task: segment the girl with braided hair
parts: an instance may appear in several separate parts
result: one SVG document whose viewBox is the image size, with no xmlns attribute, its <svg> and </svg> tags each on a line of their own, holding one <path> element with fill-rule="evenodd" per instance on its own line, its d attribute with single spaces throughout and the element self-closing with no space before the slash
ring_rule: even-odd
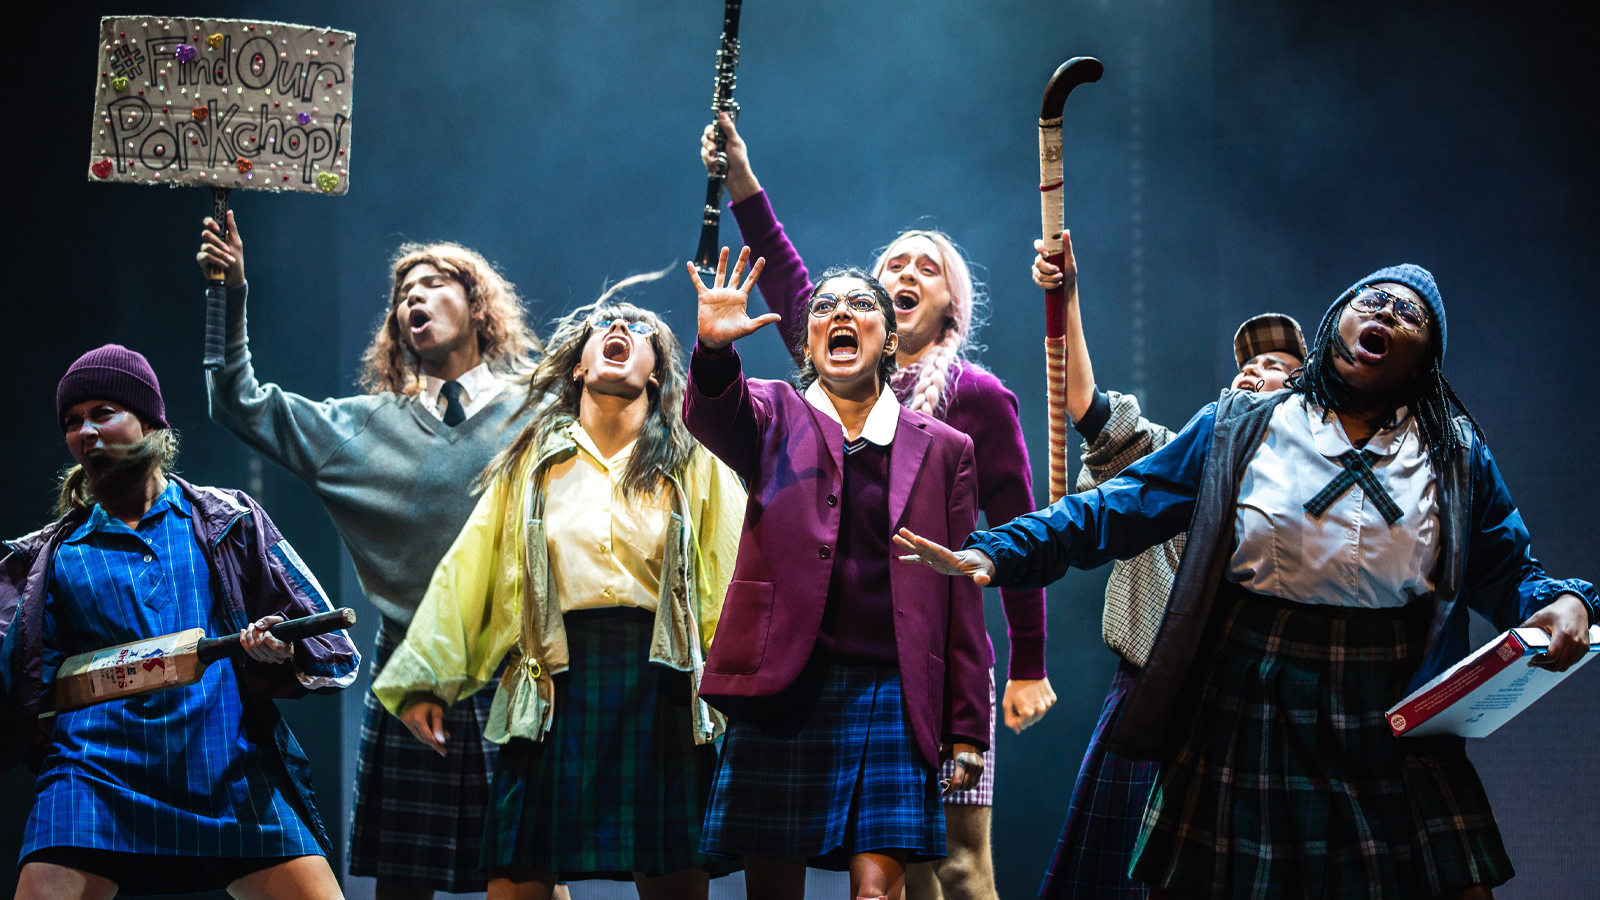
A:
<svg viewBox="0 0 1600 900">
<path fill-rule="evenodd" d="M 972 277 L 966 256 L 948 236 L 934 229 L 901 232 L 877 257 L 870 272 L 888 290 L 893 302 L 899 343 L 890 386 L 904 407 L 934 416 L 974 440 L 980 507 L 992 527 L 1035 509 L 1028 456 L 1017 414 L 1017 399 L 995 376 L 972 359 L 976 332 L 983 322 L 986 297 Z M 727 157 L 727 187 L 744 242 L 767 263 L 757 283 L 791 352 L 799 362 L 806 335 L 806 305 L 814 289 L 803 261 L 785 233 L 751 168 L 747 148 L 730 117 L 719 115 Z M 910 895 L 932 894 L 938 886 L 950 900 L 993 900 L 996 896 L 989 843 L 994 764 L 991 738 L 982 778 L 975 788 L 950 794 L 945 801 L 949 857 L 936 863 L 913 865 L 906 874 Z M 1017 733 L 1039 719 L 1056 700 L 1045 670 L 1045 598 L 1042 589 L 1001 590 L 1012 652 L 1003 702 L 1005 723 Z M 709 169 L 718 163 L 709 125 L 702 139 L 702 159 Z"/>
<path fill-rule="evenodd" d="M 1374 271 L 1333 301 L 1290 388 L 1265 394 L 1234 388 L 1200 411 L 1179 434 L 1092 491 L 1075 494 L 994 530 L 973 533 L 958 553 L 902 530 L 898 545 L 942 574 L 968 574 L 978 583 L 1037 585 L 1137 554 L 1185 531 L 1185 545 L 1159 630 L 1106 745 L 1120 757 L 1161 762 L 1135 846 L 1130 875 L 1150 886 L 1152 900 L 1258 897 L 1393 897 L 1485 900 L 1514 874 L 1486 793 L 1460 736 L 1394 736 L 1384 711 L 1467 656 L 1469 608 L 1498 629 L 1539 627 L 1551 635 L 1549 649 L 1531 664 L 1564 672 L 1585 657 L 1600 601 L 1591 582 L 1550 577 L 1531 553 L 1531 537 L 1476 424 L 1441 374 L 1447 339 L 1445 306 L 1431 273 L 1406 263 Z"/>
</svg>

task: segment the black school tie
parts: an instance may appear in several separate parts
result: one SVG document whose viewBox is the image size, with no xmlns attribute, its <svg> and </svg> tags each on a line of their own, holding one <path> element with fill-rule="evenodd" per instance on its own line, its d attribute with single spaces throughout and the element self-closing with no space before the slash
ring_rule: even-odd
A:
<svg viewBox="0 0 1600 900">
<path fill-rule="evenodd" d="M 465 410 L 460 401 L 460 396 L 463 390 L 462 386 L 456 381 L 448 381 L 441 386 L 440 393 L 446 400 L 446 409 L 442 420 L 447 426 L 454 427 L 463 422 L 466 418 Z"/>
<path fill-rule="evenodd" d="M 1365 490 L 1388 525 L 1393 526 L 1402 516 L 1401 510 L 1377 478 L 1370 465 L 1379 456 L 1371 451 L 1361 451 L 1349 450 L 1336 459 L 1345 469 L 1303 507 L 1314 517 L 1319 517 L 1341 496 L 1352 487 L 1358 484 Z"/>
</svg>

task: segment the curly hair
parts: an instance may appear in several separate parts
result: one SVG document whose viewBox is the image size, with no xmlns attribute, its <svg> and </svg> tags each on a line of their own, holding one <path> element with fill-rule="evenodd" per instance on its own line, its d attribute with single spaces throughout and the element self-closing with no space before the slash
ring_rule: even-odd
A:
<svg viewBox="0 0 1600 900">
<path fill-rule="evenodd" d="M 960 359 L 976 365 L 974 358 L 982 348 L 976 341 L 977 333 L 986 322 L 989 304 L 986 285 L 973 277 L 973 266 L 963 249 L 947 234 L 937 229 L 911 229 L 902 232 L 879 252 L 872 268 L 873 275 L 880 278 L 896 247 L 908 239 L 920 237 L 930 241 L 938 251 L 942 270 L 951 299 L 940 337 L 921 360 L 904 367 L 892 378 L 891 385 L 904 406 L 942 418 L 955 386 L 953 364 Z"/>
<path fill-rule="evenodd" d="M 802 311 L 802 326 L 809 319 L 811 304 L 822 291 L 823 286 L 830 280 L 843 277 L 859 279 L 864 282 L 875 296 L 880 311 L 885 321 L 886 336 L 897 334 L 897 323 L 892 301 L 885 287 L 876 277 L 857 267 L 830 267 L 817 279 Z M 819 376 L 808 352 L 808 329 L 802 328 L 797 342 L 791 351 L 794 358 L 802 361 L 799 369 L 793 380 L 801 390 L 807 389 Z M 877 376 L 879 386 L 888 383 L 896 371 L 897 365 L 894 353 L 883 353 L 880 357 Z"/>
<path fill-rule="evenodd" d="M 392 264 L 392 284 L 389 304 L 363 357 L 363 370 L 358 383 L 369 393 L 416 393 L 422 389 L 420 358 L 404 337 L 396 311 L 403 299 L 401 289 L 407 274 L 418 265 L 427 264 L 461 284 L 465 291 L 471 318 L 477 332 L 479 353 L 492 368 L 507 374 L 522 374 L 531 367 L 530 356 L 540 351 L 540 342 L 524 323 L 525 309 L 512 284 L 480 253 L 451 242 L 407 243 L 398 248 Z"/>
<path fill-rule="evenodd" d="M 489 463 L 479 479 L 479 489 L 485 488 L 498 476 L 512 477 L 528 453 L 537 451 L 547 438 L 577 420 L 584 388 L 582 380 L 573 376 L 598 319 L 620 319 L 647 323 L 656 329 L 648 339 L 655 354 L 654 384 L 646 387 L 649 407 L 621 484 L 625 495 L 635 496 L 656 491 L 664 477 L 681 472 L 697 445 L 683 421 L 682 409 L 687 379 L 682 348 L 670 327 L 654 312 L 615 298 L 629 287 L 661 278 L 675 267 L 658 271 L 632 276 L 617 283 L 595 300 L 558 319 L 545 345 L 547 350 L 528 378 L 527 394 L 519 413 L 536 408 L 534 416 L 511 443 Z"/>
</svg>

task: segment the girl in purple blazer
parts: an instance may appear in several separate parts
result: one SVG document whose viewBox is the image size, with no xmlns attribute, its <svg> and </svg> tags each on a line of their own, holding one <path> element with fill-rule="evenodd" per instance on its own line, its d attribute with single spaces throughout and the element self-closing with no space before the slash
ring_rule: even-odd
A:
<svg viewBox="0 0 1600 900">
<path fill-rule="evenodd" d="M 699 281 L 699 341 L 692 355 L 684 418 L 692 434 L 748 483 L 749 498 L 735 571 L 701 684 L 702 696 L 730 717 L 703 834 L 704 852 L 743 857 L 751 900 L 802 895 L 806 865 L 850 871 L 853 897 L 901 897 L 906 864 L 943 857 L 946 838 L 937 765 L 951 756 L 959 763 L 946 788 L 965 790 L 980 776 L 993 713 L 981 595 L 973 583 L 895 562 L 891 539 L 897 528 L 928 529 L 961 540 L 976 526 L 977 487 L 972 440 L 929 415 L 902 407 L 889 387 L 898 339 L 892 298 L 877 280 L 861 270 L 832 270 L 824 275 L 803 306 L 806 326 L 795 354 L 803 363 L 796 384 L 745 378 L 733 342 L 779 319 L 775 313 L 749 319 L 746 301 L 765 262 L 758 260 L 741 285 L 748 247 L 726 278 L 726 248 L 711 287 Z"/>
<path fill-rule="evenodd" d="M 973 438 L 979 507 L 993 526 L 1035 510 L 1029 461 L 1014 394 L 976 359 L 976 335 L 988 306 L 982 283 L 975 281 L 964 253 L 942 231 L 918 229 L 900 232 L 878 255 L 868 271 L 884 283 L 893 301 L 899 341 L 890 386 L 904 406 L 933 416 Z M 789 348 L 800 349 L 807 319 L 804 310 L 813 289 L 807 270 L 752 170 L 748 148 L 731 119 L 722 116 L 727 166 L 726 186 L 743 240 L 768 263 L 757 284 Z M 974 900 L 997 900 L 990 846 L 995 761 L 993 748 L 985 754 L 985 775 L 973 789 L 945 796 L 949 858 L 932 865 L 915 867 L 908 876 L 912 894 L 946 894 Z M 1006 725 L 1018 733 L 1044 715 L 1056 701 L 1045 666 L 1046 615 L 1044 590 L 1007 588 L 999 591 L 1007 623 L 1010 654 L 1000 706 Z M 702 159 L 710 168 L 718 161 L 709 126 L 702 136 Z"/>
</svg>

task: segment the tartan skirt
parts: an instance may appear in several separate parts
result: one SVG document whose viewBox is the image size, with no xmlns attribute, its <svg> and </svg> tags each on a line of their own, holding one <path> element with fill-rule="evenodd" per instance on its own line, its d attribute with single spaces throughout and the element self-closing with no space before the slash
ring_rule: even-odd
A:
<svg viewBox="0 0 1600 900">
<path fill-rule="evenodd" d="M 568 670 L 554 675 L 554 719 L 543 741 L 513 739 L 502 749 L 495 771 L 483 842 L 482 865 L 485 870 L 509 867 L 554 874 L 561 880 L 605 879 L 630 880 L 634 872 L 659 875 L 700 866 L 718 876 L 736 868 L 700 853 L 701 827 L 716 761 L 715 745 L 694 743 L 689 675 L 648 662 L 656 613 L 632 607 L 571 611 L 564 616 L 570 660 Z"/>
<path fill-rule="evenodd" d="M 482 737 L 495 687 L 491 685 L 451 707 L 446 713 L 447 755 L 442 757 L 418 740 L 379 703 L 369 686 L 363 697 L 363 714 L 349 845 L 349 873 L 374 877 L 381 883 L 458 893 L 485 891 L 488 881 L 478 868 L 490 779 L 499 747 Z M 375 679 L 399 643 L 379 628 L 369 677 Z"/>
<path fill-rule="evenodd" d="M 807 859 L 813 868 L 847 871 L 851 856 L 864 851 L 906 850 L 909 864 L 945 856 L 945 826 L 937 771 L 922 764 L 907 727 L 898 671 L 894 668 L 814 660 L 792 686 L 774 697 L 745 699 L 732 711 L 705 823 L 703 850 L 720 855 Z"/>
<path fill-rule="evenodd" d="M 1212 654 L 1199 668 L 1198 693 L 1175 755 L 1164 763 L 1147 810 L 1132 874 L 1138 879 L 1195 898 L 1433 898 L 1446 889 L 1475 885 L 1499 886 L 1514 874 L 1482 785 L 1459 740 L 1394 738 L 1385 721 L 1385 710 L 1401 698 L 1421 662 L 1432 603 L 1377 610 L 1293 603 L 1257 595 L 1225 582 L 1219 591 Z"/>
<path fill-rule="evenodd" d="M 1045 900 L 1144 900 L 1149 887 L 1128 875 L 1145 811 L 1159 768 L 1158 763 L 1125 759 L 1107 750 L 1106 742 L 1118 722 L 1124 702 L 1139 669 L 1121 659 L 1079 771 L 1069 805 L 1067 817 L 1053 857 L 1038 893 Z"/>
</svg>

